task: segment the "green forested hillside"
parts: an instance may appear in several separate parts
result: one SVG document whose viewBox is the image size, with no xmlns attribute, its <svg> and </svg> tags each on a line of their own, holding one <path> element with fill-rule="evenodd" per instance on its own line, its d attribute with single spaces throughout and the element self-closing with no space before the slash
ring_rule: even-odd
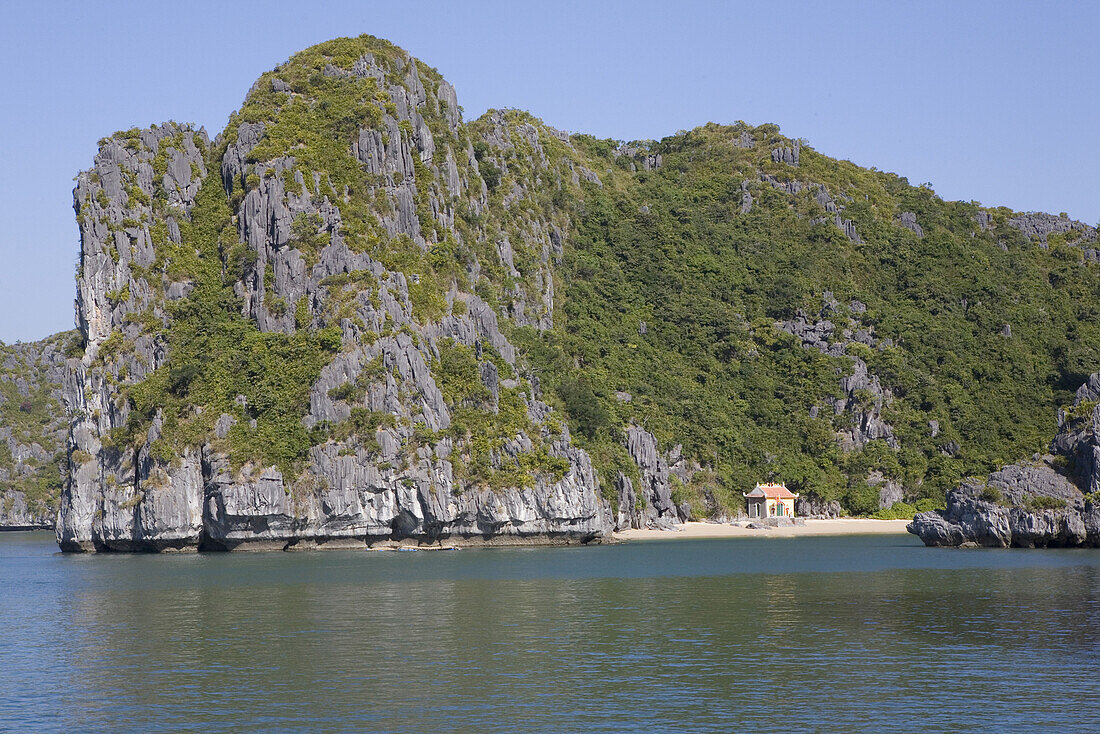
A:
<svg viewBox="0 0 1100 734">
<path fill-rule="evenodd" d="M 662 153 L 659 170 L 628 172 L 623 167 L 639 161 L 613 153 L 613 142 L 587 140 L 585 149 L 614 171 L 602 189 L 589 185 L 575 208 L 576 233 L 561 270 L 563 301 L 554 329 L 540 336 L 529 332 L 523 342 L 556 387 L 578 430 L 592 441 L 616 442 L 624 422 L 642 423 L 666 444 L 683 443 L 685 452 L 717 472 L 698 477 L 734 491 L 717 493 L 735 503 L 739 489 L 768 474 L 822 498 L 840 498 L 854 511 L 874 511 L 878 493 L 867 492 L 865 478 L 875 468 L 904 485 L 909 496 L 938 499 L 957 480 L 1044 449 L 1053 435 L 1055 411 L 1100 362 L 1100 267 L 1086 261 L 1086 246 L 1096 233 L 1084 228 L 1070 235 L 1031 241 L 1007 223 L 1012 212 L 991 209 L 989 225 L 980 227 L 977 204 L 941 201 L 928 187 L 913 187 L 905 179 L 828 158 L 803 145 L 798 167 L 771 161 L 770 150 L 790 143 L 772 126 L 707 126 L 648 145 L 649 154 Z M 851 417 L 848 413 L 809 418 L 810 408 L 837 391 L 836 370 L 851 371 L 850 361 L 802 348 L 798 340 L 774 327 L 801 309 L 817 315 L 827 291 L 840 303 L 830 317 L 839 324 L 851 315 L 846 304 L 857 299 L 867 306 L 857 320 L 877 337 L 877 346 L 850 345 L 847 352 L 861 357 L 890 393 L 882 417 L 894 428 L 898 449 L 874 440 L 861 451 L 844 453 L 833 436 Z M 853 220 L 861 242 L 852 242 L 833 222 L 813 223 L 827 214 L 807 188 L 795 196 L 760 181 L 760 172 L 782 181 L 822 182 L 832 194 L 850 196 L 842 215 Z M 896 222 L 900 212 L 915 212 L 923 237 Z M 744 214 L 741 182 L 747 180 L 754 205 Z M 748 150 L 735 144 L 746 130 L 755 142 Z M 616 398 L 616 390 L 631 394 L 629 404 Z"/>
</svg>

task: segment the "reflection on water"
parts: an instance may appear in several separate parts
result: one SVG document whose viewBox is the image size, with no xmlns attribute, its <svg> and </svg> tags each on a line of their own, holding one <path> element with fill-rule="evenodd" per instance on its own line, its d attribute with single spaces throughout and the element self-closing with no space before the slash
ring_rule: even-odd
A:
<svg viewBox="0 0 1100 734">
<path fill-rule="evenodd" d="M 162 556 L 60 556 L 47 534 L 0 533 L 0 729 L 200 730 L 721 731 L 764 729 L 974 731 L 1095 730 L 1100 668 L 1100 554 L 1089 551 L 1006 551 L 927 549 L 906 537 L 747 539 L 637 543 L 615 547 L 470 550 L 453 553 L 347 553 Z"/>
</svg>

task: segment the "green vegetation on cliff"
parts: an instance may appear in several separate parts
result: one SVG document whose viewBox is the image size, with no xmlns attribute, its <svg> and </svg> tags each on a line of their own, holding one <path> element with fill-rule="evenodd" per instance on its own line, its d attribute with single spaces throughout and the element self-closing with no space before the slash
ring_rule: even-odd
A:
<svg viewBox="0 0 1100 734">
<path fill-rule="evenodd" d="M 61 384 L 65 359 L 76 338 L 75 332 L 63 332 L 37 342 L 8 345 L 0 344 L 0 523 L 14 505 L 14 492 L 22 494 L 28 510 L 34 517 L 48 519 L 56 512 L 58 498 L 62 485 L 62 474 L 66 466 L 65 437 L 67 422 L 61 399 Z"/>
<path fill-rule="evenodd" d="M 134 409 L 127 425 L 109 438 L 118 448 L 141 444 L 156 414 L 161 414 L 160 436 L 151 444 L 154 457 L 167 464 L 184 448 L 198 449 L 211 432 L 219 415 L 226 413 L 238 419 L 227 436 L 234 461 L 276 466 L 292 475 L 313 442 L 300 420 L 308 409 L 310 386 L 340 346 L 340 329 L 300 330 L 290 334 L 261 332 L 253 321 L 242 316 L 239 298 L 233 292 L 234 277 L 224 269 L 218 242 L 236 235 L 223 188 L 212 177 L 203 183 L 190 221 L 180 222 L 181 238 L 189 247 L 178 249 L 188 256 L 172 263 L 195 284 L 188 298 L 168 304 L 170 327 L 164 331 L 171 360 L 125 392 Z"/>
</svg>

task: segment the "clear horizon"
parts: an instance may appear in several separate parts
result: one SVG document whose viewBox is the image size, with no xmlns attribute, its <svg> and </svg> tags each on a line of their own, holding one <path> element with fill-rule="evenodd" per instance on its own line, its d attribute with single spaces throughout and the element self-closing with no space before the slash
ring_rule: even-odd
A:
<svg viewBox="0 0 1100 734">
<path fill-rule="evenodd" d="M 556 128 L 625 140 L 661 137 L 710 122 L 777 123 L 787 136 L 805 138 L 821 153 L 905 176 L 914 184 L 930 181 L 941 197 L 1029 211 L 1064 212 L 1091 225 L 1100 219 L 1096 182 L 1100 151 L 1089 143 L 1100 106 L 1100 48 L 1095 42 L 1100 4 L 952 3 L 737 4 L 689 2 L 670 8 L 654 2 L 588 4 L 568 1 L 527 9 L 500 2 L 383 4 L 342 1 L 302 5 L 193 3 L 186 10 L 120 1 L 99 3 L 9 3 L 0 56 L 10 72 L 6 114 L 0 117 L 9 163 L 0 193 L 0 341 L 30 341 L 73 327 L 73 269 L 80 246 L 70 193 L 76 173 L 91 166 L 98 139 L 118 130 L 174 120 L 203 125 L 212 136 L 219 132 L 257 77 L 302 49 L 333 37 L 366 33 L 388 39 L 437 69 L 456 87 L 467 121 L 494 107 L 524 108 Z"/>
</svg>

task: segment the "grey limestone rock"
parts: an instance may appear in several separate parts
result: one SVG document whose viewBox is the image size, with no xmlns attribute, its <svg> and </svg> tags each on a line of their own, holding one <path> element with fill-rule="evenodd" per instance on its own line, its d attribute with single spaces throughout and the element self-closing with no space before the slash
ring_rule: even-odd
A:
<svg viewBox="0 0 1100 734">
<path fill-rule="evenodd" d="M 644 505 L 645 518 L 644 525 L 648 527 L 658 527 L 680 522 L 671 495 L 671 486 L 669 466 L 665 458 L 659 453 L 656 439 L 651 433 L 637 426 L 630 426 L 627 430 L 627 448 L 641 475 L 641 485 L 639 489 Z"/>
<path fill-rule="evenodd" d="M 327 477 L 326 485 L 287 484 L 279 473 L 271 469 L 241 477 L 232 477 L 223 458 L 213 454 L 207 460 L 206 519 L 203 542 L 213 548 L 280 548 L 306 544 L 362 547 L 378 542 L 409 539 L 421 542 L 526 542 L 551 540 L 585 542 L 597 539 L 606 531 L 606 511 L 591 490 L 592 470 L 583 453 L 562 444 L 554 448 L 568 457 L 572 468 L 561 481 L 499 492 L 480 491 L 454 494 L 451 466 L 447 459 L 422 458 L 403 469 L 387 468 L 366 460 L 367 456 L 344 453 L 331 443 L 312 449 L 313 475 Z"/>
<path fill-rule="evenodd" d="M 870 372 L 865 362 L 857 357 L 853 357 L 853 374 L 842 377 L 840 383 L 841 391 L 847 396 L 833 401 L 834 410 L 839 414 L 847 412 L 854 417 L 851 427 L 842 432 L 841 445 L 847 449 L 860 448 L 870 441 L 882 439 L 892 448 L 899 447 L 892 428 L 882 417 L 882 410 L 888 395 L 881 386 L 878 377 Z M 871 396 L 869 404 L 864 400 L 863 395 Z"/>
<path fill-rule="evenodd" d="M 207 166 L 206 136 L 186 127 L 147 131 L 136 141 L 109 139 L 92 169 L 81 177 L 75 199 L 83 211 L 80 322 L 88 347 L 83 359 L 69 361 L 64 393 L 73 416 L 68 445 L 75 457 L 56 526 L 63 550 L 161 550 L 365 546 L 377 543 L 584 543 L 604 537 L 615 524 L 609 504 L 601 498 L 590 458 L 570 443 L 568 429 L 552 435 L 551 407 L 538 401 L 538 380 L 500 374 L 501 364 L 516 365 L 516 352 L 498 321 L 508 314 L 453 286 L 446 300 L 451 313 L 430 321 L 415 319 L 409 292 L 420 274 L 392 271 L 350 245 L 340 209 L 349 195 L 290 155 L 255 162 L 253 153 L 265 136 L 264 122 L 242 122 L 229 131 L 218 174 L 233 207 L 239 241 L 256 256 L 232 289 L 243 299 L 242 315 L 266 332 L 300 329 L 294 304 L 305 304 L 310 328 L 339 325 L 344 346 L 310 387 L 306 429 L 340 425 L 357 409 L 388 416 L 371 435 L 319 441 L 296 477 L 264 465 L 234 464 L 228 454 L 233 432 L 256 427 L 241 397 L 241 415 L 220 414 L 203 445 L 165 466 L 151 448 L 163 425 L 158 415 L 136 456 L 110 448 L 105 436 L 128 421 L 130 405 L 117 399 L 117 386 L 140 378 L 165 362 L 165 344 L 147 338 L 124 318 L 147 307 L 166 315 L 165 301 L 187 299 L 195 285 L 188 282 L 149 284 L 130 276 L 129 262 L 147 268 L 155 259 L 149 232 L 157 221 L 127 196 L 137 185 L 146 196 L 163 193 L 174 207 L 167 238 L 177 244 Z M 349 157 L 369 176 L 367 196 L 382 239 L 407 237 L 423 250 L 447 237 L 461 243 L 463 234 L 454 227 L 455 205 L 481 215 L 488 202 L 471 141 L 459 147 L 460 108 L 451 85 L 430 77 L 411 57 L 381 58 L 367 53 L 347 69 L 329 64 L 322 73 L 333 80 L 371 78 L 387 98 L 377 127 L 362 128 L 349 141 Z M 492 458 L 495 468 L 541 446 L 564 463 L 564 473 L 536 473 L 530 484 L 491 491 L 454 474 L 454 464 L 468 450 L 460 436 L 442 435 L 453 419 L 431 369 L 444 339 L 453 339 L 478 351 L 480 376 L 491 397 L 483 409 L 494 409 L 506 390 L 526 402 L 536 434 L 509 436 Z M 553 311 L 552 263 L 562 259 L 569 219 L 533 219 L 525 212 L 515 235 L 502 234 L 499 256 L 515 277 L 531 278 L 539 293 L 514 295 L 513 313 L 518 323 L 549 329 Z M 553 175 L 539 127 L 497 111 L 486 140 L 494 149 L 521 150 L 544 177 Z M 102 343 L 119 331 L 133 341 L 133 353 L 102 365 L 96 358 Z M 341 284 L 355 284 L 343 314 L 335 316 L 325 306 Z M 300 221 L 316 223 L 317 251 L 299 250 Z M 167 144 L 165 173 L 154 177 L 154 157 Z M 113 305 L 107 295 L 129 285 L 130 301 Z M 573 164 L 573 173 L 601 186 L 598 174 Z M 280 94 L 305 94 L 274 78 L 271 89 Z M 519 247 L 537 271 L 519 273 Z M 571 145 L 568 135 L 551 131 L 555 144 Z M 120 231 L 121 220 L 131 218 L 141 226 Z M 516 202 L 529 194 L 517 183 Z M 505 173 L 507 162 L 492 158 Z"/>
<path fill-rule="evenodd" d="M 1092 374 L 1078 389 L 1075 394 L 1075 405 L 1079 405 L 1086 402 L 1093 402 L 1100 401 L 1100 372 Z"/>
<path fill-rule="evenodd" d="M 775 327 L 799 338 L 804 348 L 812 348 L 834 357 L 845 357 L 851 362 L 852 374 L 840 375 L 839 386 L 843 396 L 828 400 L 835 414 L 851 416 L 850 426 L 839 432 L 838 439 L 845 451 L 860 449 L 871 441 L 881 439 L 894 449 L 899 447 L 893 427 L 882 418 L 882 410 L 891 397 L 889 391 L 883 388 L 877 375 L 872 374 L 863 359 L 846 353 L 848 344 L 859 342 L 876 349 L 880 344 L 871 330 L 861 328 L 855 318 L 849 318 L 841 339 L 836 338 L 837 324 L 825 317 L 839 306 L 828 292 L 823 297 L 823 309 L 813 321 L 802 310 L 798 311 L 794 319 L 777 323 Z M 850 307 L 852 314 L 857 317 L 866 310 L 866 306 L 855 300 Z"/>
<path fill-rule="evenodd" d="M 619 473 L 616 478 L 615 487 L 617 502 L 617 510 L 615 516 L 615 530 L 619 531 L 634 528 L 641 528 L 644 521 L 643 514 L 638 506 L 638 501 L 631 478 Z"/>
<path fill-rule="evenodd" d="M 867 477 L 867 481 L 868 485 L 879 488 L 879 495 L 878 504 L 880 509 L 888 508 L 898 502 L 904 500 L 904 489 L 900 483 L 894 480 L 886 478 L 881 471 L 876 470 L 872 470 Z"/>
<path fill-rule="evenodd" d="M 767 173 L 760 173 L 759 177 L 761 181 L 793 197 L 806 190 L 812 191 L 814 200 L 825 209 L 826 213 L 833 216 L 821 217 L 812 219 L 811 223 L 820 224 L 832 221 L 845 235 L 850 240 L 858 244 L 862 242 L 853 220 L 844 218 L 841 213 L 845 208 L 842 204 L 838 204 L 822 183 L 808 183 L 797 180 L 781 180 Z M 852 200 L 843 194 L 838 194 L 841 199 Z M 776 162 L 784 160 L 781 155 Z M 773 153 L 774 160 L 778 151 Z M 798 165 L 796 161 L 790 165 Z"/>
<path fill-rule="evenodd" d="M 814 190 L 814 199 L 820 205 L 829 213 L 833 213 L 837 212 L 842 208 L 837 205 L 835 201 L 824 186 L 819 184 L 811 185 Z"/>
<path fill-rule="evenodd" d="M 783 191 L 791 196 L 796 195 L 808 187 L 806 184 L 798 180 L 789 180 L 781 181 L 776 177 L 766 173 L 760 173 L 760 180 L 764 183 L 770 184 L 773 188 Z"/>
<path fill-rule="evenodd" d="M 166 291 L 166 298 L 170 301 L 176 301 L 181 300 L 187 297 L 193 288 L 193 283 L 186 281 L 184 282 L 174 282 L 169 285 Z"/>
<path fill-rule="evenodd" d="M 1049 235 L 1054 234 L 1069 234 L 1074 235 L 1066 239 L 1077 241 L 1096 241 L 1097 237 L 1096 229 L 1081 222 L 1064 217 L 1040 212 L 1031 212 L 1007 219 L 1007 224 L 1021 232 L 1030 239 L 1037 240 L 1045 244 Z"/>
<path fill-rule="evenodd" d="M 856 229 L 855 224 L 852 220 L 842 218 L 838 212 L 833 219 L 836 226 L 843 231 L 846 237 L 854 243 L 861 243 L 862 241 Z"/>
<path fill-rule="evenodd" d="M 223 413 L 216 422 L 215 427 L 215 436 L 220 439 L 225 439 L 230 430 L 238 421 L 233 416 Z"/>
<path fill-rule="evenodd" d="M 742 197 L 741 212 L 743 214 L 750 212 L 752 208 L 754 200 L 749 190 L 749 180 L 744 180 L 741 184 Z"/>
<path fill-rule="evenodd" d="M 228 193 L 232 193 L 235 189 L 245 187 L 246 156 L 257 145 L 264 130 L 264 123 L 250 123 L 246 122 L 240 124 L 236 130 L 237 140 L 228 145 L 222 161 L 221 174 L 223 183 Z"/>
<path fill-rule="evenodd" d="M 1059 430 L 1051 446 L 1052 453 L 1067 459 L 1070 475 L 1085 493 L 1094 493 L 1100 491 L 1100 401 L 1100 373 L 1095 373 L 1077 390 L 1075 402 L 1070 412 L 1059 411 Z"/>
<path fill-rule="evenodd" d="M 498 411 L 500 384 L 499 372 L 495 364 L 490 361 L 479 362 L 479 368 L 480 376 L 484 385 L 489 391 L 494 412 Z"/>
<path fill-rule="evenodd" d="M 74 192 L 74 205 L 80 226 L 81 256 L 77 286 L 78 326 L 94 358 L 99 344 L 116 328 L 124 326 L 130 314 L 138 313 L 154 305 L 156 287 L 144 277 L 132 277 L 131 265 L 147 268 L 154 258 L 149 231 L 152 224 L 152 209 L 147 202 L 158 193 L 185 216 L 190 211 L 205 171 L 204 157 L 209 144 L 205 132 L 186 125 L 166 123 L 137 133 L 122 133 L 104 140 L 96 157 L 93 169 L 79 174 Z M 166 166 L 163 175 L 155 181 L 154 165 L 162 160 Z M 134 362 L 128 366 L 144 372 L 143 366 Z"/>
<path fill-rule="evenodd" d="M 33 508 L 28 505 L 25 493 L 20 490 L 5 490 L 0 497 L 0 529 L 40 529 L 53 527 L 53 515 L 46 509 Z"/>
<path fill-rule="evenodd" d="M 923 229 L 917 221 L 915 213 L 911 212 L 903 212 L 898 215 L 898 223 L 916 234 L 918 238 L 924 238 L 924 233 Z"/>
<path fill-rule="evenodd" d="M 991 475 L 986 482 L 967 482 L 948 492 L 946 509 L 917 514 L 908 527 L 909 532 L 917 535 L 928 545 L 976 545 L 996 547 L 1035 547 L 1100 546 L 1100 529 L 1094 518 L 1098 511 L 1073 484 L 1047 466 L 1031 467 L 1011 466 Z"/>
<path fill-rule="evenodd" d="M 784 163 L 793 166 L 799 166 L 800 141 L 795 140 L 791 147 L 782 147 L 774 149 L 771 155 L 773 162 L 780 163 Z"/>
<path fill-rule="evenodd" d="M 842 512 L 842 508 L 839 502 L 835 501 L 825 501 L 818 498 L 806 495 L 802 495 L 796 500 L 795 507 L 796 516 L 802 517 L 821 518 L 835 518 L 841 516 Z"/>
</svg>

